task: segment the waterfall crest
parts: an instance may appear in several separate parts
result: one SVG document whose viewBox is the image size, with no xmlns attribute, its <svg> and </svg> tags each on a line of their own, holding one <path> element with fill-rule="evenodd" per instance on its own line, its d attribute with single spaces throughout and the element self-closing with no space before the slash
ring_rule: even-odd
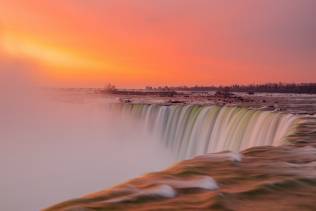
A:
<svg viewBox="0 0 316 211">
<path fill-rule="evenodd" d="M 128 113 L 137 118 L 143 120 L 145 129 L 158 135 L 164 143 L 164 145 L 172 151 L 176 155 L 178 159 L 184 159 L 193 157 L 193 156 L 207 153 L 218 152 L 226 150 L 235 151 L 240 151 L 249 147 L 269 145 L 274 146 L 281 145 L 285 140 L 287 136 L 295 132 L 295 128 L 300 119 L 298 116 L 279 112 L 255 110 L 241 107 L 185 105 L 175 105 L 167 106 L 163 105 L 129 104 L 123 104 L 121 108 L 124 114 Z"/>
</svg>

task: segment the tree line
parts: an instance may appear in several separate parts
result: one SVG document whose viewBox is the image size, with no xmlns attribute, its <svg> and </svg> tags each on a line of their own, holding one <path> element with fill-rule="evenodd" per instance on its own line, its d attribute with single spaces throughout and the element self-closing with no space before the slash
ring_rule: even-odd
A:
<svg viewBox="0 0 316 211">
<path fill-rule="evenodd" d="M 297 93 L 316 94 L 316 83 L 268 83 L 264 84 L 258 84 L 242 85 L 234 84 L 236 85 L 226 86 L 180 86 L 172 87 L 168 86 L 158 87 L 152 87 L 148 86 L 144 89 L 149 90 L 163 90 L 186 91 L 214 91 L 237 92 L 248 92 L 249 94 L 258 93 Z"/>
</svg>

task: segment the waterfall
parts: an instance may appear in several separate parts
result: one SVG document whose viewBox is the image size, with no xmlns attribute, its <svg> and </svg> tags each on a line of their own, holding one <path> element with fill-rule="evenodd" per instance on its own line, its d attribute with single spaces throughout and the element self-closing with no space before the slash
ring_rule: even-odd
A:
<svg viewBox="0 0 316 211">
<path fill-rule="evenodd" d="M 124 114 L 128 113 L 137 118 L 142 120 L 146 129 L 159 136 L 165 146 L 169 149 L 180 159 L 190 158 L 196 155 L 227 150 L 234 151 L 240 151 L 250 147 L 268 145 L 274 146 L 281 145 L 285 140 L 287 136 L 295 132 L 295 128 L 300 119 L 299 117 L 295 115 L 272 111 L 262 111 L 239 107 L 219 106 L 180 105 L 172 105 L 168 106 L 164 105 L 128 104 L 121 104 L 121 108 Z"/>
</svg>

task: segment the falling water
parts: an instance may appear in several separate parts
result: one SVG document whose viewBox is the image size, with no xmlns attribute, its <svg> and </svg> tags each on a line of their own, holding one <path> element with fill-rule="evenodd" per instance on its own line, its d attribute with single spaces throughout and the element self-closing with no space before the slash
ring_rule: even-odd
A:
<svg viewBox="0 0 316 211">
<path fill-rule="evenodd" d="M 161 105 L 129 104 L 120 105 L 123 115 L 130 114 L 134 117 L 141 119 L 144 123 L 144 127 L 148 130 L 158 135 L 165 145 L 176 155 L 178 159 L 190 158 L 196 155 L 227 150 L 234 151 L 240 151 L 251 147 L 268 145 L 277 146 L 285 142 L 285 138 L 289 135 L 295 132 L 296 125 L 300 120 L 299 116 L 272 111 L 262 111 L 239 107 L 232 107 L 226 106 L 222 107 L 216 106 L 182 105 L 173 105 L 169 106 Z"/>
<path fill-rule="evenodd" d="M 130 117 L 140 120 L 145 130 L 159 135 L 162 143 L 180 159 L 186 159 L 198 154 L 205 154 L 182 161 L 163 171 L 150 173 L 112 188 L 60 203 L 50 207 L 44 211 L 87 210 L 136 210 L 165 210 L 248 210 L 253 207 L 261 207 L 263 203 L 268 205 L 261 210 L 269 209 L 274 210 L 315 210 L 316 181 L 315 167 L 316 143 L 315 116 L 302 116 L 272 111 L 255 110 L 241 107 L 185 105 L 174 105 L 112 104 L 111 107 L 119 110 L 123 117 Z M 142 131 L 137 131 L 138 136 Z"/>
</svg>

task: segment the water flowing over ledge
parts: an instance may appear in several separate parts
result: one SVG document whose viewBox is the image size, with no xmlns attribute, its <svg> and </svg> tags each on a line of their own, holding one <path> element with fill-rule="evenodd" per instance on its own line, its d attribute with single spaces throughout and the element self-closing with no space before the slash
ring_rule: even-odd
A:
<svg viewBox="0 0 316 211">
<path fill-rule="evenodd" d="M 134 104 L 122 104 L 118 106 L 124 116 L 130 115 L 135 118 L 139 119 L 143 122 L 146 129 L 158 135 L 166 147 L 170 149 L 175 154 L 178 159 L 192 158 L 193 156 L 216 152 L 220 152 L 226 150 L 235 151 L 239 151 L 256 146 L 277 146 L 286 142 L 286 137 L 295 133 L 297 126 L 304 120 L 297 115 L 271 111 L 264 111 L 245 108 L 224 106 L 225 107 L 213 106 L 185 105 L 176 105 L 166 106 L 162 105 Z"/>
<path fill-rule="evenodd" d="M 250 210 L 255 208 L 260 211 L 268 210 L 315 210 L 316 184 L 316 116 L 301 116 L 269 111 L 258 111 L 236 107 L 167 106 L 149 105 L 136 105 L 126 104 L 118 108 L 126 115 L 129 114 L 144 121 L 148 129 L 161 135 L 161 139 L 168 148 L 176 152 L 179 158 L 189 157 L 195 154 L 203 154 L 192 159 L 184 160 L 163 171 L 151 173 L 106 190 L 91 194 L 55 205 L 44 211 L 85 211 L 108 210 L 214 210 Z M 190 151 L 191 147 L 202 150 Z M 179 135 L 179 140 L 175 139 Z M 225 143 L 220 143 L 218 139 Z M 174 139 L 176 143 L 171 143 Z M 198 139 L 198 143 L 193 142 Z M 239 141 L 234 144 L 234 140 Z"/>
<path fill-rule="evenodd" d="M 115 210 L 128 210 L 132 211 L 139 210 L 143 211 L 152 210 L 248 210 L 255 208 L 260 211 L 271 210 L 315 210 L 316 184 L 316 129 L 312 135 L 313 139 L 294 142 L 290 144 L 276 147 L 266 146 L 251 148 L 240 153 L 227 152 L 207 154 L 183 161 L 163 171 L 148 174 L 112 188 L 76 199 L 67 201 L 54 206 L 44 211 L 80 211 Z"/>
</svg>

